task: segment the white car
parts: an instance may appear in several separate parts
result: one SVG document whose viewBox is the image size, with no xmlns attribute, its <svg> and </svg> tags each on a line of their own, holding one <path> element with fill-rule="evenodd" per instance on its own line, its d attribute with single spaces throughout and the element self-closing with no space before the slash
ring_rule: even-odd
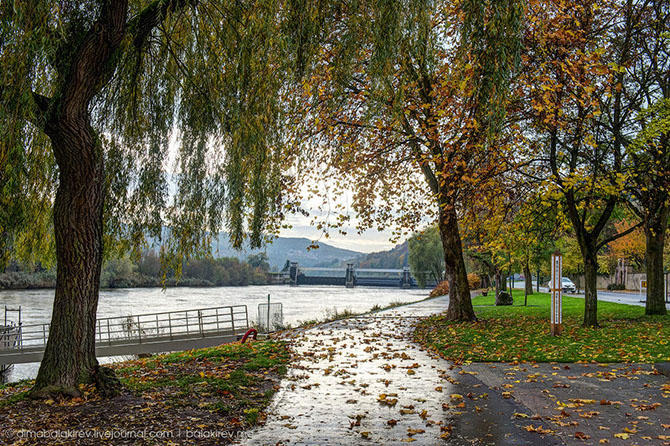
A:
<svg viewBox="0 0 670 446">
<path fill-rule="evenodd" d="M 567 292 L 576 293 L 577 289 L 576 285 L 570 279 L 566 277 L 562 277 L 562 290 L 563 292 Z M 547 283 L 547 287 L 550 291 L 551 287 L 551 282 Z"/>
</svg>

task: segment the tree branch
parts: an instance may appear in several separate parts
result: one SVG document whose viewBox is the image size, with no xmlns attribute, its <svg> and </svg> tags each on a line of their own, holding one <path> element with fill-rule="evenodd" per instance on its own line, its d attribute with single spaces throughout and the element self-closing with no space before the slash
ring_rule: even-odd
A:
<svg viewBox="0 0 670 446">
<path fill-rule="evenodd" d="M 596 251 L 600 249 L 609 243 L 620 238 L 629 234 L 643 225 L 645 221 L 640 221 L 635 225 L 631 227 L 626 230 L 607 238 L 599 243 L 596 247 Z"/>
<path fill-rule="evenodd" d="M 175 11 L 190 6 L 196 6 L 199 0 L 155 0 L 146 7 L 132 19 L 127 23 L 127 32 L 135 37 L 133 39 L 133 44 L 137 50 L 141 50 L 147 43 L 152 31 L 170 11 Z"/>
</svg>

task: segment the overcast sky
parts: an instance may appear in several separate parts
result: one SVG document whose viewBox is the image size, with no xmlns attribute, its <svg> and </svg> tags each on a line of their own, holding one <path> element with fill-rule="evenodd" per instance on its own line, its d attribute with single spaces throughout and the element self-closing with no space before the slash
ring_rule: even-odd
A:
<svg viewBox="0 0 670 446">
<path fill-rule="evenodd" d="M 378 232 L 380 231 L 370 230 L 358 235 L 354 229 L 348 227 L 348 232 L 346 236 L 342 235 L 335 231 L 331 233 L 329 238 L 325 238 L 321 232 L 309 225 L 308 219 L 301 217 L 292 217 L 287 220 L 292 225 L 291 229 L 281 231 L 280 236 L 285 237 L 304 237 L 314 241 L 317 240 L 339 248 L 348 249 L 364 253 L 389 250 L 393 248 L 396 244 L 389 241 L 391 235 L 390 231 Z M 401 240 L 397 243 L 400 243 L 405 240 Z"/>
<path fill-rule="evenodd" d="M 397 244 L 404 242 L 404 237 L 394 243 L 389 241 L 392 236 L 392 230 L 379 231 L 372 229 L 359 235 L 355 228 L 358 220 L 352 211 L 349 211 L 351 219 L 348 226 L 341 228 L 346 232 L 346 236 L 332 229 L 327 239 L 321 231 L 310 225 L 313 215 L 327 215 L 327 205 L 324 209 L 322 202 L 318 199 L 313 197 L 307 199 L 303 204 L 302 209 L 311 213 L 310 218 L 303 215 L 293 215 L 287 216 L 286 223 L 290 224 L 292 228 L 281 230 L 280 237 L 304 237 L 314 241 L 323 242 L 335 247 L 367 253 L 390 250 Z M 329 197 L 329 202 L 334 206 L 335 201 L 342 201 L 349 204 L 352 200 L 352 190 L 346 190 L 339 198 Z M 335 218 L 335 213 L 330 213 L 330 218 Z M 308 196 L 305 188 L 303 195 Z M 322 211 L 316 211 L 321 207 Z"/>
</svg>

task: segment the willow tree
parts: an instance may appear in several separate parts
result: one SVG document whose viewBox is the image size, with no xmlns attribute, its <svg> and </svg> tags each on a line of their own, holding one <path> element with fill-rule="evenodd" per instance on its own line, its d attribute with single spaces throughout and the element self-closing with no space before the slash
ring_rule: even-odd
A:
<svg viewBox="0 0 670 446">
<path fill-rule="evenodd" d="M 258 245 L 267 222 L 276 215 L 281 177 L 277 165 L 281 136 L 280 92 L 294 68 L 303 65 L 309 27 L 317 12 L 306 2 L 278 2 L 271 0 L 37 0 L 26 2 L 3 2 L 0 6 L 0 127 L 2 204 L 29 200 L 34 205 L 3 209 L 3 240 L 21 241 L 36 228 L 35 237 L 54 232 L 57 282 L 49 337 L 33 391 L 36 398 L 56 394 L 77 395 L 80 382 L 95 382 L 103 392 L 115 392 L 116 379 L 97 363 L 95 355 L 95 326 L 103 246 L 141 247 L 147 237 L 160 241 L 167 260 L 208 247 L 208 236 L 226 226 L 234 246 L 240 246 L 248 232 L 252 245 Z M 14 213 L 21 218 L 19 225 L 7 223 Z"/>
<path fill-rule="evenodd" d="M 471 302 L 459 229 L 459 214 L 471 199 L 476 199 L 481 189 L 490 186 L 495 176 L 506 167 L 504 146 L 498 138 L 506 103 L 510 75 L 517 57 L 523 7 L 520 1 L 425 1 L 388 2 L 386 7 L 367 7 L 365 3 L 344 11 L 338 19 L 344 26 L 335 27 L 319 50 L 320 68 L 303 85 L 302 112 L 309 118 L 299 141 L 303 155 L 298 167 L 314 195 L 323 197 L 328 190 L 354 189 L 351 207 L 358 218 L 357 229 L 392 227 L 400 234 L 414 230 L 423 223 L 437 221 L 450 289 L 448 317 L 455 320 L 474 320 L 475 316 Z M 326 224 L 339 228 L 351 219 L 347 202 L 343 208 L 333 210 L 338 216 Z"/>
</svg>

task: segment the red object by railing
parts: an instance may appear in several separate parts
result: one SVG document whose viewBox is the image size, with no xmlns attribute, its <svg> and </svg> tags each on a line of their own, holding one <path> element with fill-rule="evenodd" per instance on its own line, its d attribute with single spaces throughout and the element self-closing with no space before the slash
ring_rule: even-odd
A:
<svg viewBox="0 0 670 446">
<path fill-rule="evenodd" d="M 251 335 L 254 341 L 255 340 L 257 339 L 257 330 L 253 328 L 248 329 L 241 339 L 241 343 L 244 344 L 249 336 Z"/>
</svg>

